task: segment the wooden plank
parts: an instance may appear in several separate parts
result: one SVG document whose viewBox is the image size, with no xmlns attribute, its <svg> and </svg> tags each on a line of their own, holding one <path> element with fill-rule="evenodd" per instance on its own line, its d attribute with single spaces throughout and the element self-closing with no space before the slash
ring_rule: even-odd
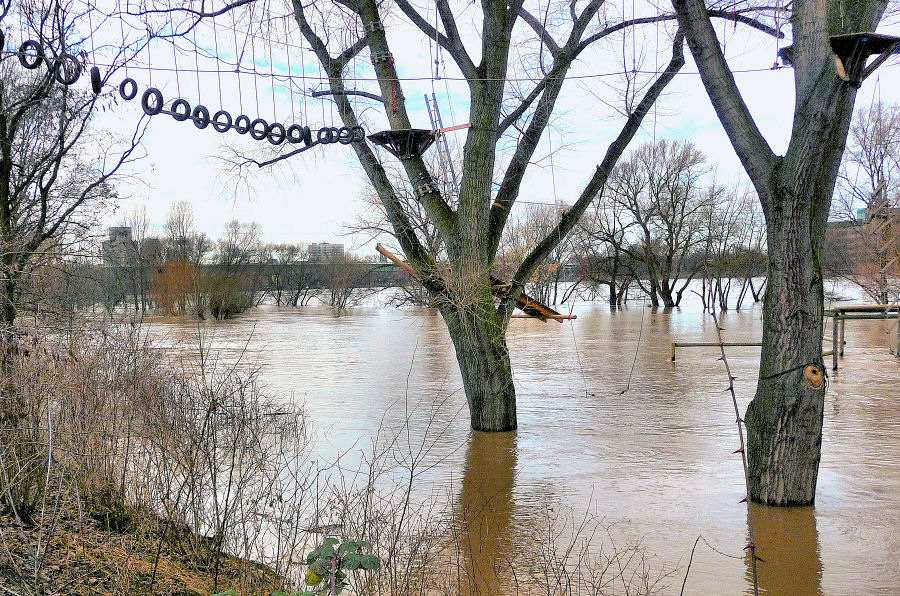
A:
<svg viewBox="0 0 900 596">
<path fill-rule="evenodd" d="M 421 280 L 419 276 L 411 266 L 397 257 L 379 243 L 376 246 L 376 250 L 403 269 L 415 279 L 421 283 Z"/>
<path fill-rule="evenodd" d="M 466 123 L 468 124 L 456 125 L 452 126 L 434 130 L 433 133 L 444 133 L 448 132 L 467 128 L 471 127 L 471 123 Z"/>
<path fill-rule="evenodd" d="M 572 320 L 577 319 L 577 315 L 567 315 L 562 314 L 558 315 L 547 315 L 547 319 L 561 320 Z M 516 313 L 511 315 L 511 318 L 520 319 L 526 319 L 537 318 L 532 315 L 521 313 Z"/>
<path fill-rule="evenodd" d="M 677 347 L 717 347 L 721 344 L 718 342 L 672 342 Z M 763 344 L 760 342 L 722 342 L 721 345 L 725 347 L 759 347 Z"/>
<path fill-rule="evenodd" d="M 884 304 L 880 305 L 867 304 L 865 305 L 848 305 L 836 306 L 829 310 L 832 312 L 843 313 L 847 312 L 854 313 L 882 313 L 890 307 Z"/>
<path fill-rule="evenodd" d="M 555 320 L 562 324 L 562 320 L 574 319 L 578 317 L 564 315 L 530 297 L 523 292 L 517 298 L 516 305 L 521 311 L 530 316 L 545 321 L 549 319 Z M 375 247 L 377 251 L 402 268 L 421 284 L 421 278 L 412 267 L 378 243 Z M 490 280 L 493 294 L 500 296 L 511 289 L 511 284 L 503 282 L 491 275 Z"/>
</svg>

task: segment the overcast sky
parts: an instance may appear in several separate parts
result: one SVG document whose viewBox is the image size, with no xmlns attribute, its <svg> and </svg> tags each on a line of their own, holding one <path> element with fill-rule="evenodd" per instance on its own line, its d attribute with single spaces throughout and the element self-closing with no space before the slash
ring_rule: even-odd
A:
<svg viewBox="0 0 900 596">
<path fill-rule="evenodd" d="M 171 204 L 185 199 L 193 204 L 196 227 L 215 238 L 230 219 L 260 223 L 266 242 L 340 242 L 351 246 L 363 240 L 346 237 L 345 225 L 355 220 L 367 184 L 350 147 L 341 145 L 318 146 L 291 159 L 287 164 L 254 172 L 238 181 L 222 159 L 229 143 L 244 149 L 254 147 L 262 157 L 274 155 L 267 141 L 254 141 L 231 132 L 222 134 L 161 115 L 152 118 L 145 139 L 146 157 L 131 168 L 132 178 L 118 186 L 118 211 L 105 218 L 108 225 L 117 225 L 134 206 L 145 205 L 152 224 L 160 230 Z M 198 28 L 197 44 L 220 61 L 187 51 L 174 55 L 169 42 L 155 42 L 128 73 L 138 82 L 140 93 L 152 82 L 169 102 L 180 95 L 194 105 L 201 102 L 213 112 L 224 106 L 234 117 L 241 113 L 289 124 L 294 122 L 315 128 L 340 124 L 330 104 L 300 91 L 322 87 L 313 53 L 300 51 L 300 34 L 288 32 L 289 46 L 259 42 L 249 46 L 244 35 L 237 37 L 227 16 L 215 27 Z M 575 66 L 558 105 L 553 129 L 543 139 L 536 165 L 529 170 L 520 200 L 546 203 L 573 202 L 624 121 L 611 107 L 621 104 L 617 90 L 623 78 L 607 74 L 619 72 L 635 57 L 643 57 L 638 69 L 649 71 L 664 67 L 670 55 L 671 25 L 649 25 L 609 40 L 585 53 Z M 778 47 L 790 43 L 723 23 L 716 25 L 746 102 L 775 153 L 784 153 L 789 137 L 793 104 L 793 70 L 786 68 L 771 70 Z M 687 64 L 647 119 L 640 137 L 631 146 L 652 138 L 691 139 L 717 167 L 720 182 L 743 183 L 744 175 L 706 96 L 687 49 Z M 400 77 L 419 79 L 402 83 L 408 108 L 415 127 L 430 128 L 422 94 L 435 92 L 445 125 L 467 123 L 467 89 L 448 56 L 443 55 L 442 79 L 434 79 L 435 48 L 428 38 L 415 33 L 397 17 L 385 21 Z M 857 107 L 868 105 L 874 98 L 892 102 L 900 89 L 900 69 L 894 59 L 867 80 L 858 94 Z M 103 113 L 99 125 L 128 134 L 141 114 L 139 98 Z M 367 134 L 385 128 L 383 109 L 369 100 L 358 100 L 360 109 L 366 106 Z M 358 88 L 376 90 L 367 56 L 349 73 L 358 79 Z M 243 50 L 241 65 L 277 77 L 227 73 L 197 75 L 194 70 L 234 70 L 235 55 Z M 465 131 L 451 133 L 452 151 L 457 152 L 465 137 Z M 140 69 L 148 60 L 155 69 L 178 67 L 169 71 Z M 475 11 L 471 9 L 461 17 L 462 27 Z M 292 75 L 293 87 L 277 75 Z M 385 163 L 395 159 L 379 149 Z M 606 17 L 612 21 L 621 16 L 612 11 Z"/>
</svg>

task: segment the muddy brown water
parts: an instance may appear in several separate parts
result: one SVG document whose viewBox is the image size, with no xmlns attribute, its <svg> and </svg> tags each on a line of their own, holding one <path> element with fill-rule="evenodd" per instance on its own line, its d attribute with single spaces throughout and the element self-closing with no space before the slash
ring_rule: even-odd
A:
<svg viewBox="0 0 900 596">
<path fill-rule="evenodd" d="M 324 458 L 371 441 L 379 425 L 399 425 L 409 410 L 413 443 L 429 433 L 429 465 L 419 485 L 447 487 L 455 508 L 480 511 L 479 555 L 484 565 L 499 557 L 517 532 L 539 532 L 548 511 L 590 511 L 606 520 L 621 541 L 640 539 L 655 566 L 678 565 L 665 592 L 678 594 L 695 539 L 704 537 L 695 549 L 685 594 L 742 594 L 750 589 L 749 569 L 742 553 L 747 537 L 743 479 L 739 457 L 732 454 L 738 443 L 725 374 L 713 348 L 679 349 L 676 363 L 669 362 L 670 341 L 714 341 L 713 321 L 694 305 L 670 312 L 634 306 L 614 312 L 601 303 L 576 303 L 577 321 L 561 324 L 516 319 L 510 324 L 509 343 L 518 395 L 519 431 L 500 435 L 472 434 L 452 345 L 439 315 L 426 309 L 358 308 L 336 318 L 326 307 L 297 309 L 262 306 L 234 320 L 206 325 L 214 349 L 259 367 L 270 393 L 305 404 L 320 436 L 317 446 Z M 758 508 L 754 509 L 762 591 L 771 594 L 900 594 L 900 361 L 888 353 L 888 322 L 852 320 L 846 327 L 847 348 L 839 372 L 831 373 L 826 398 L 822 460 L 815 508 Z M 742 412 L 754 392 L 759 347 L 728 349 Z M 726 341 L 757 341 L 761 334 L 761 310 L 755 308 L 721 315 Z M 163 319 L 155 330 L 173 342 L 196 343 L 197 324 Z M 485 592 L 510 592 L 500 579 L 480 583 Z"/>
</svg>

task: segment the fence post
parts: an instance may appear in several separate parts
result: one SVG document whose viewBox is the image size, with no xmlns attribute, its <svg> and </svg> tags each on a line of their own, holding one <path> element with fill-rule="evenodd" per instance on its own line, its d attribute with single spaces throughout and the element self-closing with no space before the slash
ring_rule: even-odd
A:
<svg viewBox="0 0 900 596">
<path fill-rule="evenodd" d="M 832 337 L 833 347 L 832 351 L 833 371 L 838 371 L 838 356 L 839 350 L 838 346 L 839 328 L 843 322 L 840 316 L 835 312 L 832 318 L 833 323 L 832 326 Z"/>
<path fill-rule="evenodd" d="M 845 321 L 842 317 L 840 321 L 839 336 L 839 354 L 842 359 L 844 355 L 845 337 Z"/>
</svg>

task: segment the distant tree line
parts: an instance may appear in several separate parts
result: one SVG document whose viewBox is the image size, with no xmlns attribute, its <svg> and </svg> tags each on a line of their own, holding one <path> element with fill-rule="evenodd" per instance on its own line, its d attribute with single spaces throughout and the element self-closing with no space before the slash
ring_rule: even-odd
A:
<svg viewBox="0 0 900 596">
<path fill-rule="evenodd" d="M 701 280 L 701 291 L 693 290 L 700 297 L 705 308 L 741 308 L 748 298 L 761 300 L 766 270 L 764 221 L 755 197 L 742 187 L 719 185 L 705 155 L 690 142 L 662 140 L 641 145 L 623 157 L 573 235 L 561 241 L 530 278 L 525 290 L 544 302 L 553 303 L 566 300 L 575 290 L 594 300 L 603 290 L 612 306 L 622 306 L 635 293 L 645 296 L 652 306 L 674 307 L 680 305 L 693 280 Z M 496 272 L 502 278 L 558 220 L 560 210 L 565 212 L 567 205 L 531 205 L 525 206 L 509 226 L 503 240 Z M 560 283 L 577 281 L 579 288 L 568 284 L 563 292 Z"/>
<path fill-rule="evenodd" d="M 66 316 L 78 311 L 134 312 L 225 319 L 268 300 L 279 306 L 302 307 L 318 301 L 341 311 L 356 304 L 370 292 L 372 286 L 390 283 L 399 276 L 379 273 L 384 266 L 349 255 L 337 256 L 322 262 L 310 262 L 307 244 L 263 243 L 259 224 L 231 221 L 226 225 L 220 238 L 214 240 L 195 228 L 190 203 L 180 201 L 170 209 L 163 234 L 158 237 L 148 235 L 149 223 L 144 209 L 135 209 L 103 242 L 94 237 L 76 252 L 69 250 L 48 255 L 54 261 L 32 276 L 22 292 L 30 312 Z"/>
</svg>

